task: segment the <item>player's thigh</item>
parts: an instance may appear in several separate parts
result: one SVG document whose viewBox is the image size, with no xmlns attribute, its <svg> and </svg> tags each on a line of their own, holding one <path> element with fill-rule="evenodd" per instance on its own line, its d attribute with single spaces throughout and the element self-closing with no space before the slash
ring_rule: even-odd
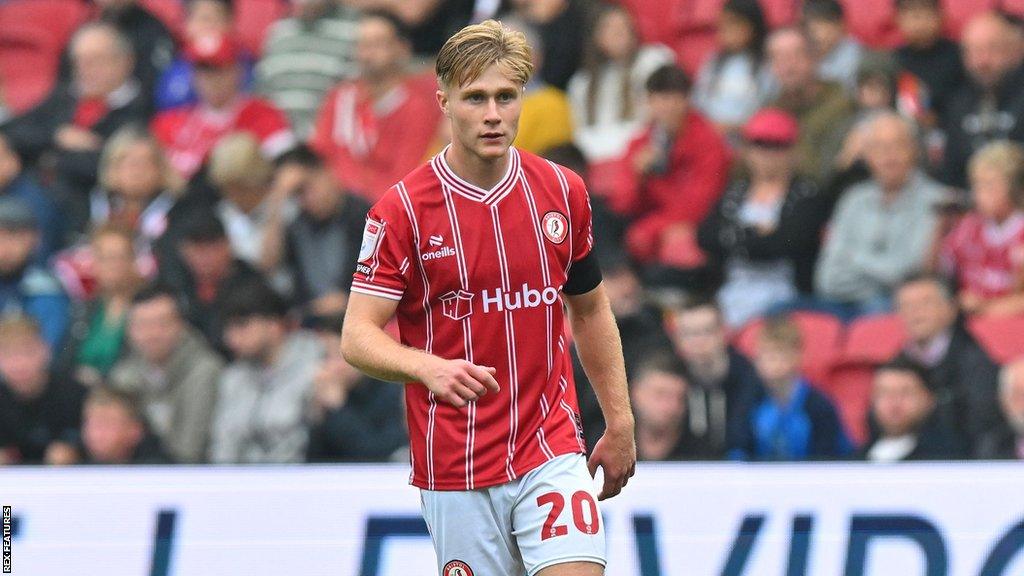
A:
<svg viewBox="0 0 1024 576">
<path fill-rule="evenodd" d="M 538 571 L 535 576 L 604 576 L 604 566 L 591 562 L 569 562 L 551 565 Z"/>
<path fill-rule="evenodd" d="M 584 455 L 574 454 L 558 457 L 524 476 L 513 513 L 514 537 L 529 575 L 533 576 L 555 566 L 577 563 L 591 564 L 590 571 L 558 572 L 553 574 L 603 574 L 602 568 L 606 562 L 606 549 L 605 532 L 598 505 L 593 481 L 587 470 Z"/>
<path fill-rule="evenodd" d="M 512 499 L 505 503 L 495 496 L 495 491 L 486 489 L 467 491 L 435 491 L 421 490 L 421 501 L 424 517 L 434 543 L 439 576 L 482 576 L 492 574 L 520 574 L 524 570 L 521 557 L 512 538 L 511 513 Z"/>
</svg>

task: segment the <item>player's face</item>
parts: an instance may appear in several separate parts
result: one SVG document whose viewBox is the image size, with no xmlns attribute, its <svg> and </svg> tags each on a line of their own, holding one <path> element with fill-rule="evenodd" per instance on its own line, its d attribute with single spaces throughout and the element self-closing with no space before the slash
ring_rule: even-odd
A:
<svg viewBox="0 0 1024 576">
<path fill-rule="evenodd" d="M 438 92 L 438 100 L 444 114 L 450 120 L 453 144 L 482 159 L 491 160 L 503 158 L 516 136 L 522 105 L 522 87 L 517 84 L 496 64 L 486 69 L 478 78 L 463 86 L 450 88 Z"/>
</svg>

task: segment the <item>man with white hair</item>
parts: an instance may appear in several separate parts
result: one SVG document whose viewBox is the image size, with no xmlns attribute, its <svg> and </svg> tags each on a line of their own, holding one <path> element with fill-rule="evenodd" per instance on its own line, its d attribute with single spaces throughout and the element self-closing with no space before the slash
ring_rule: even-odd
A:
<svg viewBox="0 0 1024 576">
<path fill-rule="evenodd" d="M 961 43 L 964 64 L 969 81 L 950 97 L 942 122 L 947 137 L 942 177 L 945 182 L 955 186 L 966 186 L 968 157 L 987 143 L 997 140 L 1008 139 L 1020 142 L 1024 139 L 1024 31 L 1019 24 L 996 12 L 987 12 L 974 17 L 962 32 Z"/>
<path fill-rule="evenodd" d="M 914 125 L 894 112 L 877 116 L 866 126 L 867 134 L 866 159 L 872 178 L 848 189 L 841 198 L 830 224 L 831 231 L 819 258 L 815 282 L 816 293 L 847 316 L 889 311 L 892 290 L 905 278 L 922 269 L 936 231 L 937 217 L 933 208 L 943 197 L 943 188 L 919 169 Z"/>
<path fill-rule="evenodd" d="M 113 25 L 100 22 L 84 25 L 73 35 L 69 48 L 73 69 L 73 82 L 59 84 L 42 103 L 2 127 L 11 145 L 28 164 L 34 163 L 45 157 L 55 163 L 58 187 L 73 200 L 79 200 L 75 207 L 85 203 L 86 195 L 96 183 L 100 152 L 106 139 L 124 125 L 145 119 L 149 111 L 149 106 L 141 91 L 139 82 L 132 74 L 134 60 L 130 43 Z"/>
<path fill-rule="evenodd" d="M 1020 358 L 1002 368 L 1000 375 L 999 399 L 1002 413 L 1006 426 L 987 435 L 979 445 L 976 456 L 983 459 L 1005 459 L 1024 460 L 1024 358 Z"/>
</svg>

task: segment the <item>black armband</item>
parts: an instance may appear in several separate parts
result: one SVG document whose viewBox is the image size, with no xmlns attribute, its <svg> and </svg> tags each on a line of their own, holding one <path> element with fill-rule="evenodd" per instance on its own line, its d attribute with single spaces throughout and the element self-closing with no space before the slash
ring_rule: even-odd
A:
<svg viewBox="0 0 1024 576">
<path fill-rule="evenodd" d="M 587 255 L 573 263 L 569 270 L 567 280 L 562 289 L 562 292 L 568 295 L 579 295 L 589 292 L 598 286 L 602 280 L 602 275 L 597 260 L 592 250 Z"/>
</svg>

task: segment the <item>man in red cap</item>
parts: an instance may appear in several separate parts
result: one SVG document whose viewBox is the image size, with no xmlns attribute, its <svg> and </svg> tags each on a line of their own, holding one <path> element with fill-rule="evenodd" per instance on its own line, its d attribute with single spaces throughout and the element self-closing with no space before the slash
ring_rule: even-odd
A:
<svg viewBox="0 0 1024 576">
<path fill-rule="evenodd" d="M 813 293 L 813 277 L 822 229 L 829 215 L 829 199 L 810 177 L 797 172 L 799 131 L 797 120 L 791 114 L 776 108 L 765 108 L 756 113 L 743 127 L 741 157 L 743 176 L 734 179 L 727 188 L 714 211 L 701 224 L 697 234 L 699 245 L 721 270 L 723 283 L 716 295 L 725 323 L 734 328 L 801 297 L 810 297 Z"/>
<path fill-rule="evenodd" d="M 197 38 L 186 49 L 186 55 L 195 67 L 194 83 L 200 100 L 197 104 L 160 113 L 153 121 L 153 132 L 166 148 L 172 166 L 186 179 L 192 178 L 203 165 L 209 152 L 221 137 L 232 132 L 241 131 L 253 134 L 260 142 L 262 153 L 269 158 L 274 158 L 295 145 L 295 138 L 284 114 L 269 102 L 243 93 L 241 89 L 243 75 L 239 62 L 240 51 L 236 43 L 226 36 Z"/>
</svg>

